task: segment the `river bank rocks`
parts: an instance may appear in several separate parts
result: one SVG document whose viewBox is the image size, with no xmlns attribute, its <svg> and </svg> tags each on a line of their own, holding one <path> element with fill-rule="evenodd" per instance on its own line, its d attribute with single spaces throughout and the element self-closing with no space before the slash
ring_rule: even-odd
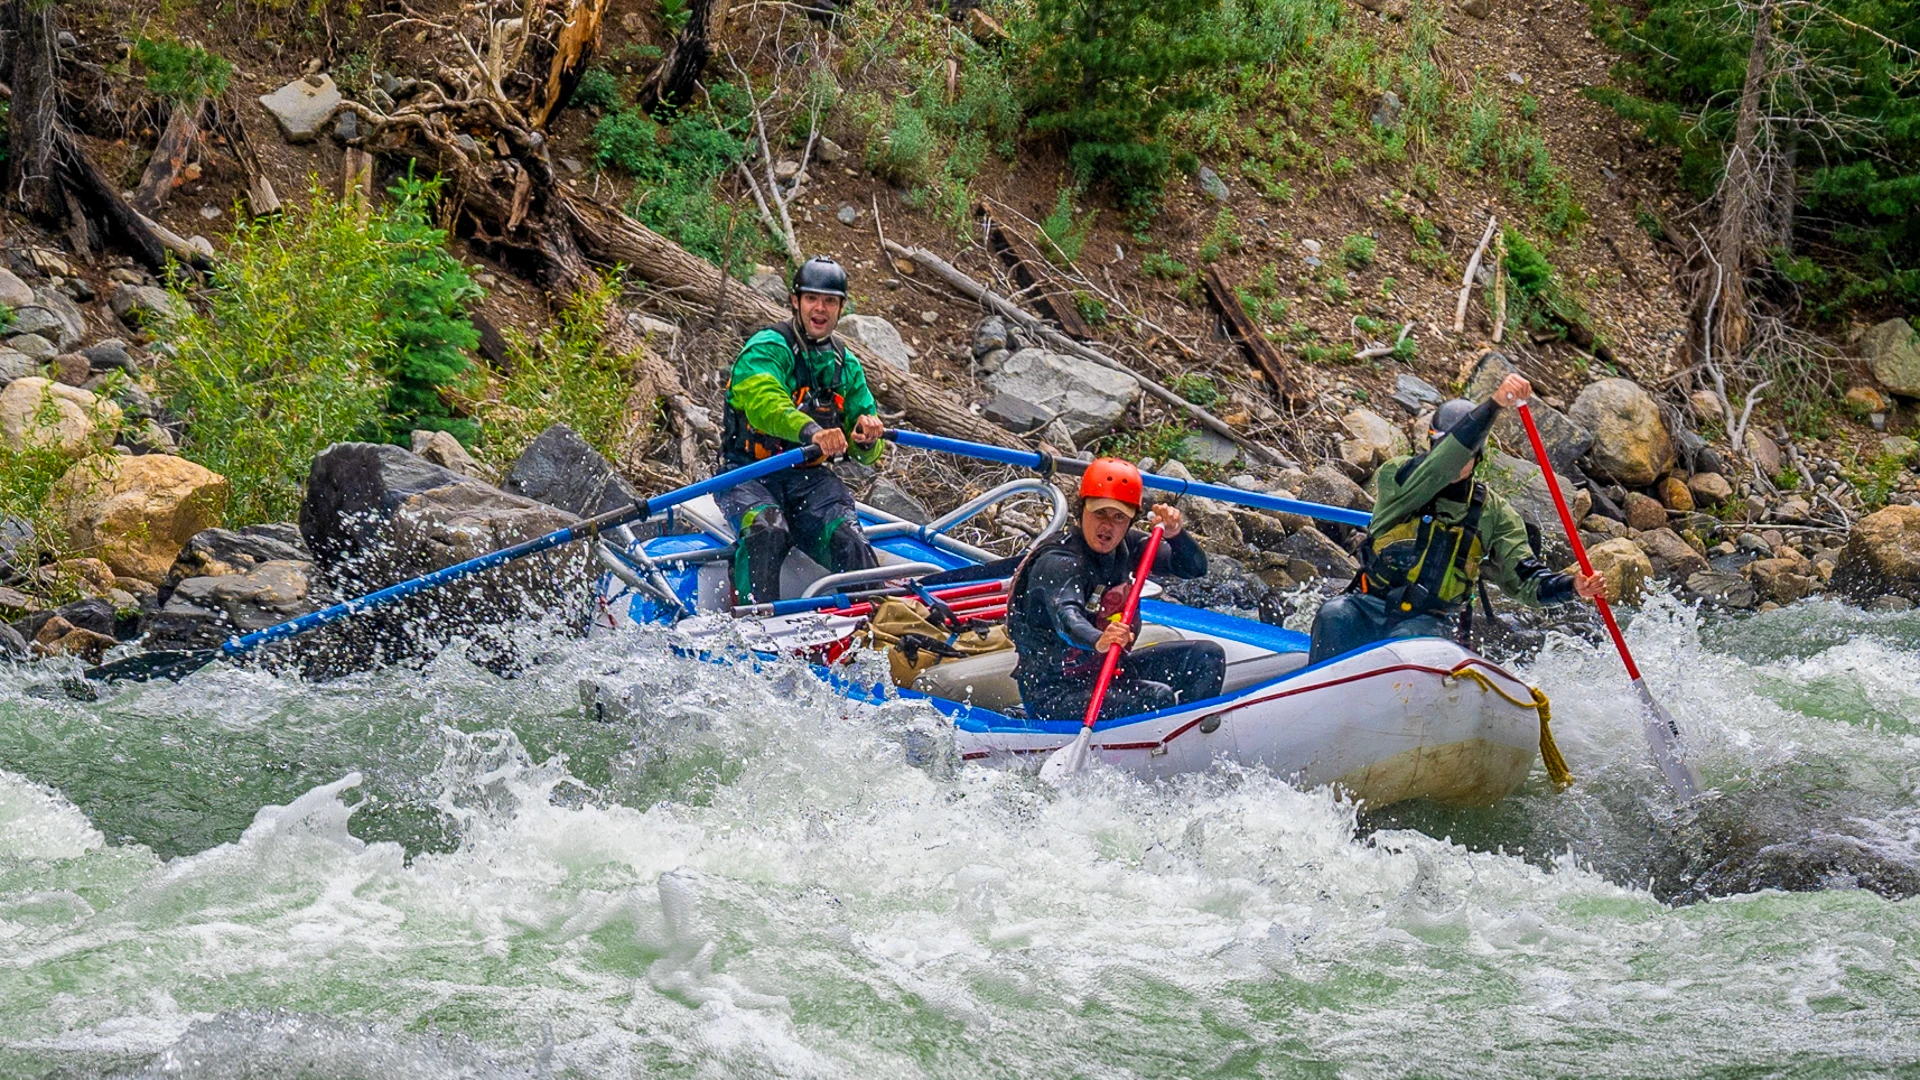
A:
<svg viewBox="0 0 1920 1080">
<path fill-rule="evenodd" d="M 1080 358 L 1035 348 L 1025 348 L 1010 355 L 982 380 L 992 393 L 1022 400 L 1050 414 L 1061 423 L 1076 445 L 1110 432 L 1142 392 L 1136 379 Z"/>
<path fill-rule="evenodd" d="M 76 459 L 103 448 L 109 441 L 106 435 L 117 428 L 121 414 L 120 407 L 85 390 L 61 384 L 37 375 L 13 380 L 0 393 L 0 437 L 13 451 L 33 447 L 54 448 L 67 457 Z"/>
<path fill-rule="evenodd" d="M 336 599 L 327 592 L 296 525 L 284 523 L 251 526 L 238 530 L 211 527 L 192 536 L 161 583 L 156 610 L 148 612 L 140 628 L 149 649 L 188 649 L 212 647 L 234 635 L 262 629 L 320 608 Z"/>
<path fill-rule="evenodd" d="M 117 577 L 132 578 L 157 584 L 166 576 L 180 551 L 195 534 L 221 520 L 230 491 L 227 479 L 187 459 L 160 454 L 138 456 L 100 455 L 76 463 L 54 484 L 48 499 L 73 548 L 97 553 Z"/>
<path fill-rule="evenodd" d="M 1920 604 L 1920 507 L 1907 505 L 1886 507 L 1856 522 L 1833 572 L 1833 584 L 1844 594 L 1860 601 L 1892 594 Z"/>
<path fill-rule="evenodd" d="M 1596 475 L 1632 488 L 1654 484 L 1674 466 L 1678 454 L 1657 405 L 1646 391 L 1630 380 L 1615 378 L 1592 383 L 1580 392 L 1568 414 L 1573 423 L 1593 432 L 1592 444 L 1584 459 Z"/>
<path fill-rule="evenodd" d="M 435 465 L 399 447 L 363 442 L 332 445 L 314 459 L 300 513 L 300 531 L 308 549 L 342 595 L 361 594 L 555 531 L 578 520 L 577 516 Z M 499 644 L 502 624 L 545 616 L 570 601 L 584 613 L 587 553 L 581 545 L 568 545 L 444 586 L 344 625 L 343 636 L 353 642 L 355 660 L 402 656 L 458 634 L 485 637 Z"/>
</svg>

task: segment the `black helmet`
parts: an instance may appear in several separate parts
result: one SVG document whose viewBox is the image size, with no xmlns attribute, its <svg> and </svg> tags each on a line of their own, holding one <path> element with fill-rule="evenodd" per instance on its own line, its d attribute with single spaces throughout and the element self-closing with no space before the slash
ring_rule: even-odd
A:
<svg viewBox="0 0 1920 1080">
<path fill-rule="evenodd" d="M 1438 406 L 1429 425 L 1431 434 L 1436 437 L 1442 436 L 1449 432 L 1469 415 L 1476 407 L 1472 401 L 1462 398 L 1456 398 L 1444 402 Z"/>
<path fill-rule="evenodd" d="M 843 267 L 831 257 L 817 255 L 807 260 L 794 275 L 791 294 L 812 293 L 846 298 L 848 294 L 848 277 Z"/>
</svg>

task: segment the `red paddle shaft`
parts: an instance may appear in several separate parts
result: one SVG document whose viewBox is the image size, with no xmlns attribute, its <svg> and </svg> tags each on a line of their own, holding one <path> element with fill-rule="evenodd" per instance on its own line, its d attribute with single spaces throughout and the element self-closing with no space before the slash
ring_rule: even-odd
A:
<svg viewBox="0 0 1920 1080">
<path fill-rule="evenodd" d="M 1137 613 L 1141 595 L 1163 538 L 1163 526 L 1156 524 L 1148 536 L 1141 561 L 1134 576 L 1120 617 L 1124 624 L 1131 626 Z M 1084 728 L 1091 729 L 1095 724 L 1124 648 L 1117 644 L 1107 650 L 1083 723 Z"/>
<path fill-rule="evenodd" d="M 1543 441 L 1526 403 L 1520 403 L 1517 410 L 1522 420 L 1562 523 L 1569 543 L 1584 574 L 1592 575 L 1594 571 L 1551 464 Z M 1603 595 L 1593 599 L 1631 678 L 1638 681 L 1641 675 L 1612 613 L 1607 598 Z"/>
<path fill-rule="evenodd" d="M 1643 680 L 1604 595 L 1595 597 L 1594 601 L 1646 711 L 1644 729 L 1654 761 L 1671 786 L 1682 799 L 1690 800 L 1700 793 L 1700 780 L 1682 752 L 1678 725 L 1653 696 Z M 1583 573 L 1591 575 L 1594 571 L 1558 482 L 1557 477 L 1527 404 L 1520 403 L 1518 411 L 1553 499 L 1567 537 Z"/>
</svg>

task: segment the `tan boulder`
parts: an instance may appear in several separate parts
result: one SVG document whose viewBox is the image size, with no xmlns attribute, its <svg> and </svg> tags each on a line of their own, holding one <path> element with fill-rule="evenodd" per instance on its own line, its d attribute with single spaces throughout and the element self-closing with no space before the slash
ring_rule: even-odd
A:
<svg viewBox="0 0 1920 1080">
<path fill-rule="evenodd" d="M 163 580 L 176 557 L 195 534 L 220 522 L 230 492 L 227 479 L 186 459 L 165 455 L 101 456 L 75 464 L 55 485 L 49 498 L 67 531 L 71 544 L 101 556 L 117 575 L 157 583 Z"/>
<path fill-rule="evenodd" d="M 1655 575 L 1676 582 L 1686 582 L 1692 574 L 1709 571 L 1710 567 L 1706 558 L 1677 533 L 1667 527 L 1644 532 L 1633 540 L 1648 556 Z"/>
<path fill-rule="evenodd" d="M 444 431 L 415 430 L 411 434 L 411 448 L 414 453 L 457 474 L 493 483 L 498 479 L 493 470 L 471 456 L 457 438 Z"/>
<path fill-rule="evenodd" d="M 1596 514 L 1589 514 L 1578 523 L 1583 533 L 1597 534 L 1605 540 L 1624 538 L 1628 536 L 1628 526 L 1611 518 Z"/>
<path fill-rule="evenodd" d="M 1765 476 L 1771 478 L 1777 475 L 1784 469 L 1784 459 L 1777 443 L 1771 438 L 1749 427 L 1745 435 L 1745 451 L 1749 459 L 1757 465 Z"/>
<path fill-rule="evenodd" d="M 1772 558 L 1748 563 L 1743 572 L 1752 581 L 1759 596 L 1763 599 L 1784 605 L 1803 599 L 1814 592 L 1819 584 L 1817 575 L 1804 559 Z"/>
<path fill-rule="evenodd" d="M 0 438 L 10 449 L 19 450 L 32 446 L 57 448 L 62 454 L 76 459 L 107 445 L 105 435 L 117 426 L 121 413 L 120 407 L 85 390 L 35 376 L 13 380 L 0 393 Z"/>
<path fill-rule="evenodd" d="M 1892 505 L 1860 519 L 1855 525 L 1836 565 L 1833 580 L 1835 586 L 1854 598 L 1863 600 L 1893 593 L 1920 602 L 1920 506 Z"/>
<path fill-rule="evenodd" d="M 1594 432 L 1594 441 L 1586 456 L 1595 472 L 1630 487 L 1647 486 L 1671 469 L 1677 457 L 1673 441 L 1657 406 L 1645 390 L 1629 379 L 1618 378 L 1599 380 L 1583 389 L 1569 411 L 1571 421 Z"/>
<path fill-rule="evenodd" d="M 1636 544 L 1625 537 L 1608 540 L 1589 549 L 1588 556 L 1595 570 L 1603 575 L 1607 584 L 1606 593 L 1609 601 L 1615 603 L 1632 603 L 1639 599 L 1654 571 L 1650 557 Z M 1571 573 L 1578 569 L 1574 566 L 1566 568 L 1566 572 Z"/>
<path fill-rule="evenodd" d="M 1665 509 L 1659 500 L 1638 492 L 1630 492 L 1625 496 L 1623 507 L 1629 528 L 1643 532 L 1665 527 L 1667 523 Z"/>
<path fill-rule="evenodd" d="M 1731 485 L 1723 475 L 1710 472 L 1694 473 L 1686 483 L 1696 507 L 1707 508 L 1723 505 L 1730 501 L 1734 494 Z"/>
<path fill-rule="evenodd" d="M 1878 382 L 1893 394 L 1910 397 L 1920 396 L 1920 341 L 1911 325 L 1903 318 L 1892 318 L 1872 327 L 1862 339 L 1861 350 Z"/>
<path fill-rule="evenodd" d="M 1383 462 L 1410 452 L 1410 444 L 1404 432 L 1372 410 L 1357 407 L 1343 417 L 1341 423 L 1353 442 L 1359 444 L 1355 451 L 1363 450 L 1370 455 L 1371 461 L 1360 467 L 1369 469 Z M 1348 451 L 1343 446 L 1341 455 L 1346 458 Z"/>
<path fill-rule="evenodd" d="M 1844 395 L 1844 402 L 1851 408 L 1858 412 L 1870 414 L 1890 412 L 1891 405 L 1880 392 L 1871 386 L 1856 385 L 1849 388 Z"/>
<path fill-rule="evenodd" d="M 1662 479 L 1656 486 L 1660 501 L 1667 509 L 1680 512 L 1691 512 L 1696 508 L 1689 486 L 1678 477 L 1670 474 Z"/>
</svg>

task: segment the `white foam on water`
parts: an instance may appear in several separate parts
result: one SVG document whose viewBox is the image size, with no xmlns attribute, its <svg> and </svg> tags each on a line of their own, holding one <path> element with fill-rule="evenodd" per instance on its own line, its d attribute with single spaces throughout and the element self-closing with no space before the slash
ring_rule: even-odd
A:
<svg viewBox="0 0 1920 1080">
<path fill-rule="evenodd" d="M 0 879 L 6 897 L 68 892 L 85 906 L 49 905 L 18 945 L 0 939 L 0 1049 L 22 1062 L 90 1061 L 89 1054 L 153 1054 L 146 1075 L 295 1076 L 299 1062 L 327 1054 L 337 1076 L 406 1075 L 779 1076 L 1666 1075 L 1791 1064 L 1803 1075 L 1863 1075 L 1919 1060 L 1920 901 L 1891 902 L 1859 889 L 1757 894 L 1672 908 L 1569 857 L 1529 860 L 1402 828 L 1366 833 L 1340 798 L 1238 770 L 1151 786 L 1100 769 L 1058 794 L 1024 776 L 912 759 L 939 745 L 939 724 L 924 706 L 857 706 L 790 664 L 758 672 L 679 659 L 649 638 L 593 643 L 506 682 L 446 657 L 423 672 L 385 672 L 318 689 L 246 671 L 94 707 L 117 722 L 159 714 L 190 729 L 271 730 L 294 714 L 329 752 L 364 737 L 368 761 L 256 814 L 236 839 L 164 863 L 105 840 L 53 792 L 0 775 L 0 803 L 67 829 Z M 1630 630 L 1655 691 L 1670 703 L 1711 782 L 1731 785 L 1820 756 L 1860 770 L 1914 776 L 1913 740 L 1865 725 L 1807 719 L 1762 691 L 1759 678 L 1827 677 L 1873 656 L 1854 642 L 1760 667 L 1702 644 L 1694 614 L 1677 607 L 1642 614 Z M 1556 729 L 1582 784 L 1558 803 L 1535 787 L 1521 804 L 1564 815 L 1601 814 L 1607 789 L 1658 801 L 1628 687 L 1608 652 L 1559 641 L 1530 670 L 1555 692 Z M 353 835 L 355 809 L 401 767 L 459 838 L 451 850 L 417 851 Z M 539 759 L 514 729 L 565 715 L 584 676 L 630 710 L 610 727 L 582 720 L 569 759 Z M 1915 837 L 1894 815 L 1873 816 L 1891 852 Z M 36 722 L 39 709 L 73 709 L 0 696 L 0 708 Z M 88 888 L 90 860 L 121 874 L 110 889 Z"/>
</svg>

